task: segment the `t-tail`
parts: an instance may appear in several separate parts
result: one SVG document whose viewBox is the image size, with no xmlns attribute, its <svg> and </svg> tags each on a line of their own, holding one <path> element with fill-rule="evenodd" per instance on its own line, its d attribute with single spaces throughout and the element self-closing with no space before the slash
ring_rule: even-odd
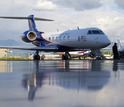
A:
<svg viewBox="0 0 124 107">
<path fill-rule="evenodd" d="M 117 43 L 117 44 L 119 51 L 122 51 L 123 49 L 121 43 L 121 42 L 118 38 Z"/>
<path fill-rule="evenodd" d="M 21 39 L 25 42 L 32 42 L 36 40 L 38 37 L 39 39 L 39 35 L 43 32 L 38 31 L 36 27 L 35 20 L 40 21 L 55 21 L 50 19 L 38 18 L 34 17 L 34 15 L 30 15 L 27 17 L 3 17 L 5 16 L 0 17 L 0 18 L 11 19 L 19 19 L 23 20 L 24 19 L 28 20 L 29 28 L 29 30 L 25 31 L 21 37 Z"/>
<path fill-rule="evenodd" d="M 28 17 L 29 29 L 29 30 L 34 31 L 38 32 L 37 31 L 35 21 L 35 20 L 44 21 L 55 21 L 53 20 L 48 19 L 38 18 L 34 17 L 34 15 L 29 15 Z"/>
<path fill-rule="evenodd" d="M 28 21 L 29 26 L 29 30 L 37 32 L 36 25 L 34 19 L 34 15 L 30 15 Z"/>
</svg>

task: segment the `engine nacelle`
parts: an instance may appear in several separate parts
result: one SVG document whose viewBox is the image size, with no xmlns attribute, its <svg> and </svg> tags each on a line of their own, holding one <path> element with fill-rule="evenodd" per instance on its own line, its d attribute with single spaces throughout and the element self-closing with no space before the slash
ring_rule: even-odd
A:
<svg viewBox="0 0 124 107">
<path fill-rule="evenodd" d="M 28 30 L 30 31 L 26 31 L 23 33 L 23 37 L 22 35 L 21 38 L 24 42 L 34 42 L 32 41 L 36 40 L 37 34 L 33 31 Z"/>
</svg>

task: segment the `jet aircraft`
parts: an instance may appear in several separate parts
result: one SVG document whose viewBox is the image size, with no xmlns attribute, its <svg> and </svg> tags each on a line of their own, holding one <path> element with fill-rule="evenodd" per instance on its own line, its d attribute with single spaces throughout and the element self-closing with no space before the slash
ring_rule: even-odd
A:
<svg viewBox="0 0 124 107">
<path fill-rule="evenodd" d="M 34 56 L 34 60 L 40 60 L 39 51 L 50 52 L 65 52 L 65 54 L 61 56 L 63 60 L 67 59 L 70 57 L 71 59 L 71 55 L 68 53 L 72 51 L 76 51 L 89 50 L 90 48 L 92 56 L 100 57 L 104 59 L 105 59 L 105 56 L 101 53 L 100 49 L 107 47 L 111 42 L 101 29 L 93 27 L 89 28 L 81 29 L 68 30 L 63 32 L 57 32 L 53 34 L 45 33 L 37 30 L 35 22 L 35 20 L 44 21 L 54 21 L 50 19 L 37 18 L 33 16 L 35 15 L 30 15 L 27 17 L 0 17 L 0 18 L 11 19 L 27 19 L 28 21 L 29 26 L 29 30 L 25 31 L 21 37 L 21 38 L 24 42 L 31 43 L 35 45 L 35 47 L 18 47 L 12 46 L 14 47 L 6 46 L 0 46 L 0 48 L 14 49 L 27 50 L 35 50 L 36 52 L 36 54 Z"/>
</svg>

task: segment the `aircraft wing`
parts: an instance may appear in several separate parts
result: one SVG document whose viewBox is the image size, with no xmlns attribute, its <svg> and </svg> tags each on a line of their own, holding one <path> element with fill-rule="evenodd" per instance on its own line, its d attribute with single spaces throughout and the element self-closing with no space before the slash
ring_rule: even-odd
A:
<svg viewBox="0 0 124 107">
<path fill-rule="evenodd" d="M 10 49 L 23 50 L 35 50 L 33 51 L 37 50 L 47 52 L 57 52 L 59 50 L 55 47 L 30 47 L 32 46 L 28 47 L 24 46 L 25 47 L 19 46 L 0 46 L 0 49 Z"/>
<path fill-rule="evenodd" d="M 37 47 L 29 46 L 31 47 L 23 46 L 0 46 L 0 49 L 10 49 L 23 50 L 31 50 L 36 51 L 36 50 L 40 51 L 49 52 L 63 52 L 60 50 L 58 50 L 58 48 L 54 46 L 42 47 Z M 72 49 L 69 51 L 77 51 L 88 50 L 90 49 Z"/>
</svg>

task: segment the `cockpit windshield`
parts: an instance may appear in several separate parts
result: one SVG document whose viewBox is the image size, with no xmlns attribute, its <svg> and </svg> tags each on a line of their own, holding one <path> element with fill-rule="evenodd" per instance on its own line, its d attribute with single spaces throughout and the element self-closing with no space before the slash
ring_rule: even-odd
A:
<svg viewBox="0 0 124 107">
<path fill-rule="evenodd" d="M 89 29 L 88 34 L 105 34 L 100 30 L 90 30 Z"/>
<path fill-rule="evenodd" d="M 99 34 L 101 33 L 97 30 L 92 30 L 92 33 L 95 34 Z"/>
<path fill-rule="evenodd" d="M 100 34 L 104 34 L 103 31 L 99 30 L 100 32 Z"/>
</svg>

